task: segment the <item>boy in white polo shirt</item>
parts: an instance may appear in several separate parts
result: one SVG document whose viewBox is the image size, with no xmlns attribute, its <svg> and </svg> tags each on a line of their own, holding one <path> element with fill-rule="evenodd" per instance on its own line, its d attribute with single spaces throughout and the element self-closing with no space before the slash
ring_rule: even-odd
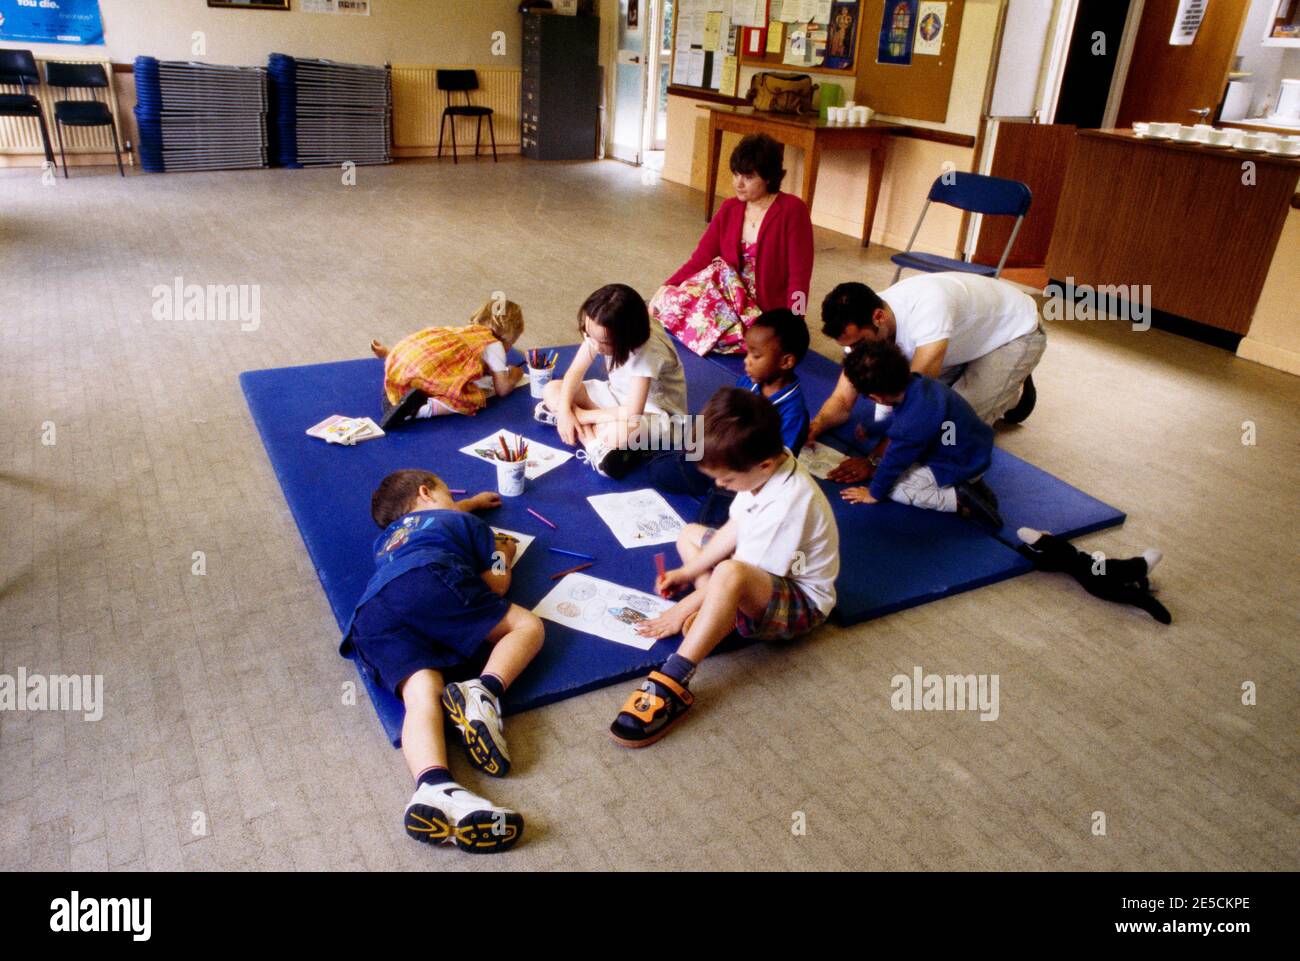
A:
<svg viewBox="0 0 1300 961">
<path fill-rule="evenodd" d="M 611 726 L 611 737 L 625 747 L 644 747 L 660 739 L 694 702 L 688 686 L 697 666 L 733 629 L 746 637 L 785 641 L 809 632 L 824 621 L 836 603 L 835 581 L 839 571 L 839 536 L 829 503 L 814 479 L 783 444 L 780 415 L 766 398 L 739 388 L 723 388 L 705 406 L 700 468 L 721 487 L 736 492 L 727 522 L 720 530 L 689 524 L 676 544 L 683 564 L 659 576 L 655 589 L 665 598 L 691 586 L 695 589 L 661 616 L 643 623 L 637 631 L 656 640 L 684 632 L 684 641 L 658 671 L 654 671 L 629 698 Z"/>
</svg>

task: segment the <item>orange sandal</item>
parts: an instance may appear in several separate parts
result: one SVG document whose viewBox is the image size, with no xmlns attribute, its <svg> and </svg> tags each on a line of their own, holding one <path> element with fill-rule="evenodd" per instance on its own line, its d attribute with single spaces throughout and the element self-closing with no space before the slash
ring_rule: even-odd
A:
<svg viewBox="0 0 1300 961">
<path fill-rule="evenodd" d="M 694 703 L 690 691 L 671 678 L 657 671 L 652 671 L 638 689 L 630 695 L 609 730 L 613 740 L 623 746 L 633 748 L 645 747 L 661 739 Z"/>
</svg>

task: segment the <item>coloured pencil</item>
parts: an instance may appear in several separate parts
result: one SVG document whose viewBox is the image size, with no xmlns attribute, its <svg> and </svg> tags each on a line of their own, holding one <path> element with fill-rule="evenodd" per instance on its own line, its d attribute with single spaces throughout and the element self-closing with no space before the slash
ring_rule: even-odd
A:
<svg viewBox="0 0 1300 961">
<path fill-rule="evenodd" d="M 547 519 L 531 508 L 526 508 L 527 512 L 553 529 L 558 530 L 557 525 Z"/>
<path fill-rule="evenodd" d="M 665 563 L 665 554 L 661 552 L 655 554 L 654 559 L 658 578 L 663 578 L 666 572 Z"/>
<path fill-rule="evenodd" d="M 465 489 L 449 489 L 449 493 L 452 494 L 463 494 L 467 493 Z"/>
<path fill-rule="evenodd" d="M 557 573 L 549 578 L 554 581 L 558 580 L 569 574 L 579 572 L 593 566 L 590 562 L 588 562 Z"/>
<path fill-rule="evenodd" d="M 552 547 L 546 548 L 552 552 L 593 562 L 597 559 L 594 556 L 574 551 Z"/>
</svg>

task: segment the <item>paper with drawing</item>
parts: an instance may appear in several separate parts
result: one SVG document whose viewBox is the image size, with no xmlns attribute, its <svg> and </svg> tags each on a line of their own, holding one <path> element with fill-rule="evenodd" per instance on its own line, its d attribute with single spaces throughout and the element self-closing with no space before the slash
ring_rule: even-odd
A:
<svg viewBox="0 0 1300 961">
<path fill-rule="evenodd" d="M 643 621 L 657 617 L 673 605 L 672 601 L 579 573 L 573 573 L 566 576 L 533 610 L 538 616 L 611 641 L 648 651 L 656 643 L 655 639 L 636 634 L 635 627 Z"/>
</svg>

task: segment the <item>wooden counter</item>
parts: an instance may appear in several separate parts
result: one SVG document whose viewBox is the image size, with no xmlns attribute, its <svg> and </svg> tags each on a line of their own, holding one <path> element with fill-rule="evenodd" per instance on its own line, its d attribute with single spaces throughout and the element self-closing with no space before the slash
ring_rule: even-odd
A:
<svg viewBox="0 0 1300 961">
<path fill-rule="evenodd" d="M 1248 330 L 1300 177 L 1300 159 L 1222 148 L 1137 138 L 1129 131 L 1079 130 L 1047 258 L 1047 272 L 1053 280 L 1091 285 L 1151 285 L 1151 306 L 1158 310 L 1242 335 Z"/>
</svg>

